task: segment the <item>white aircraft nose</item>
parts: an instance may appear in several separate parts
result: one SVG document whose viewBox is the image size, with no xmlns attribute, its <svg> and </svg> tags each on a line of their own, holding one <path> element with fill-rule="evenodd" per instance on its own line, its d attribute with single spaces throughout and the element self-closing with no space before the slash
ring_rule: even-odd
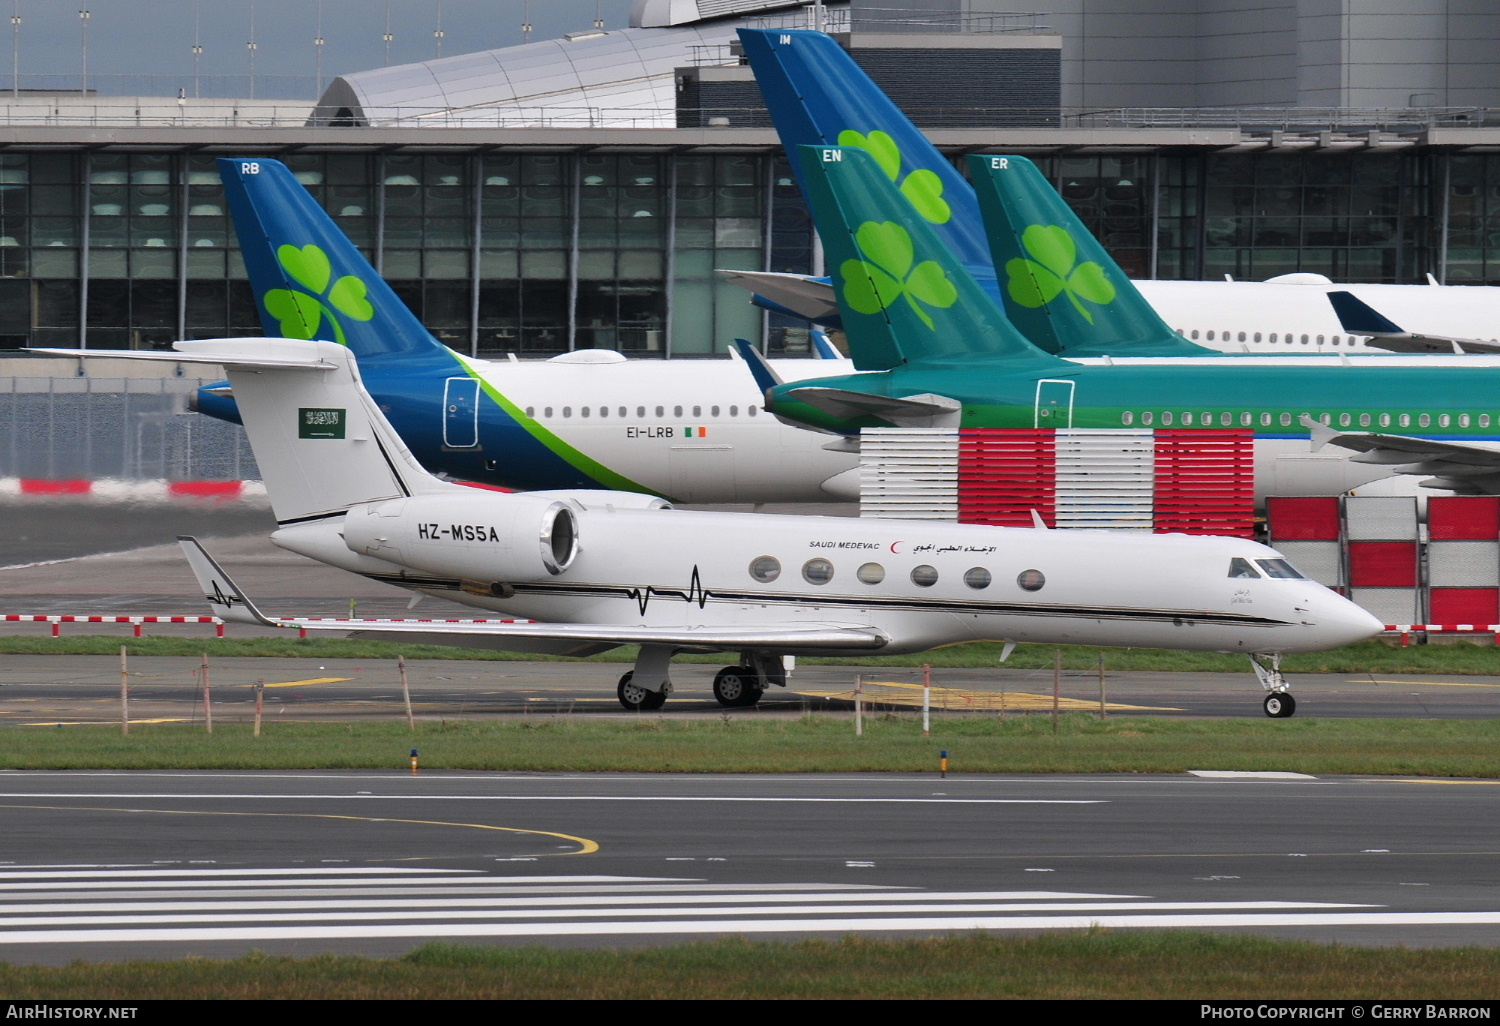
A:
<svg viewBox="0 0 1500 1026">
<path fill-rule="evenodd" d="M 1352 644 L 1375 637 L 1384 631 L 1385 624 L 1363 608 L 1348 599 L 1329 591 L 1314 603 L 1314 620 L 1320 636 L 1330 648 Z"/>
</svg>

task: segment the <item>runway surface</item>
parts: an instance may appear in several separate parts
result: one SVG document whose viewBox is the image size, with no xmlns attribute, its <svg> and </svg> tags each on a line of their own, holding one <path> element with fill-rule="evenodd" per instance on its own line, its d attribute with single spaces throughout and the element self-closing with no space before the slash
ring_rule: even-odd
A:
<svg viewBox="0 0 1500 1026">
<path fill-rule="evenodd" d="M 0 803 L 7 825 L 6 864 L 0 866 L 0 961 L 29 962 L 231 954 L 242 951 L 395 953 L 437 937 L 481 943 L 641 944 L 726 934 L 772 936 L 1067 930 L 1091 927 L 1249 931 L 1278 937 L 1411 946 L 1500 943 L 1500 781 L 1161 776 L 992 778 L 507 775 L 60 773 L 0 773 Z"/>
</svg>

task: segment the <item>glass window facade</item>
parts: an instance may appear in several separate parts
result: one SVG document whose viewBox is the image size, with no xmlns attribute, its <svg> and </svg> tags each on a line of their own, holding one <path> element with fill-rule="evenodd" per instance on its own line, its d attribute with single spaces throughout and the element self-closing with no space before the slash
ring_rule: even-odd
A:
<svg viewBox="0 0 1500 1026">
<path fill-rule="evenodd" d="M 455 153 L 384 153 L 371 149 L 286 154 L 284 161 L 436 336 L 456 349 L 479 356 L 543 356 L 594 346 L 644 356 L 704 356 L 723 352 L 735 337 L 759 340 L 774 354 L 808 352 L 807 324 L 750 306 L 747 293 L 714 274 L 721 268 L 821 274 L 821 257 L 806 207 L 783 156 L 776 152 L 525 152 L 491 148 Z M 1450 283 L 1500 284 L 1500 156 L 1413 147 L 1396 150 L 1161 151 L 1043 157 L 1036 162 L 1132 277 L 1263 279 L 1295 271 L 1315 271 L 1341 281 L 1420 282 L 1428 272 Z M 91 348 L 165 348 L 173 339 L 260 333 L 260 325 L 212 157 L 135 145 L 132 152 L 28 152 L 19 145 L 0 155 L 0 347 L 87 345 Z"/>
</svg>

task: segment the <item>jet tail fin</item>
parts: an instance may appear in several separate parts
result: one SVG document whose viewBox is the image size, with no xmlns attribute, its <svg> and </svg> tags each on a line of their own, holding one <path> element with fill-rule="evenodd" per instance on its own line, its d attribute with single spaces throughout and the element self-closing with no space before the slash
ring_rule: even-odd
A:
<svg viewBox="0 0 1500 1026">
<path fill-rule="evenodd" d="M 193 536 L 178 536 L 179 544 L 214 615 L 224 621 L 274 627 L 284 626 L 265 616 Z"/>
<path fill-rule="evenodd" d="M 1052 368 L 1061 362 L 1033 346 L 1005 318 L 996 305 L 869 154 L 863 148 L 807 146 L 800 151 L 816 227 L 823 241 L 853 362 L 858 370 L 887 370 L 907 362 L 944 359 L 1003 358 Z"/>
<path fill-rule="evenodd" d="M 872 80 L 831 35 L 811 30 L 738 29 L 739 39 L 803 192 L 810 192 L 803 162 L 808 158 L 797 147 L 830 145 L 862 147 L 875 157 L 883 174 L 915 205 L 959 262 L 978 275 L 993 274 L 973 192 L 961 174 Z"/>
<path fill-rule="evenodd" d="M 328 340 L 349 346 L 359 357 L 404 353 L 449 355 L 445 347 L 427 331 L 327 213 L 285 165 L 271 158 L 220 158 L 217 163 L 266 336 Z"/>
<path fill-rule="evenodd" d="M 356 504 L 460 488 L 435 478 L 419 465 L 364 388 L 353 356 L 347 348 L 329 342 L 276 339 L 238 339 L 175 343 L 179 353 L 214 359 L 226 368 L 248 437 L 267 488 L 275 516 L 281 525 L 343 513 Z M 289 361 L 301 356 L 303 365 L 267 366 L 268 353 Z M 158 358 L 172 359 L 175 354 L 161 353 Z"/>
<path fill-rule="evenodd" d="M 1041 348 L 1074 356 L 1147 356 L 1214 355 L 1213 351 L 1189 342 L 1170 327 L 1145 300 L 1109 254 L 1030 160 L 1016 156 L 972 155 L 969 162 L 1008 319 Z"/>
<path fill-rule="evenodd" d="M 1482 353 L 1487 354 L 1500 353 L 1500 345 L 1493 341 L 1448 336 L 1415 333 L 1402 328 L 1348 291 L 1334 291 L 1327 294 L 1343 329 L 1351 334 L 1367 336 L 1367 346 L 1394 352 L 1417 353 Z"/>
</svg>

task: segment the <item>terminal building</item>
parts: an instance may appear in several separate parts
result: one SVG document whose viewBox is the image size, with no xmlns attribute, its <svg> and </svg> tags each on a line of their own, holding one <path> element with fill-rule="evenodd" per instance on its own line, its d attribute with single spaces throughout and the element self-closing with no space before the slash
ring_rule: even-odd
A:
<svg viewBox="0 0 1500 1026">
<path fill-rule="evenodd" d="M 763 314 L 715 268 L 821 273 L 819 248 L 753 81 L 733 49 L 736 27 L 819 27 L 831 32 L 955 161 L 974 151 L 1031 155 L 1133 277 L 1252 279 L 1314 271 L 1339 281 L 1500 284 L 1500 14 L 1489 0 L 1178 0 L 1029 0 L 1023 13 L 1000 0 L 860 0 L 811 6 L 779 0 L 637 0 L 630 26 L 343 76 L 303 104 L 25 93 L 0 100 L 0 347 L 163 348 L 175 339 L 261 333 L 213 163 L 217 156 L 271 156 L 287 163 L 435 334 L 465 354 L 540 357 L 591 346 L 658 358 L 720 354 L 736 336 L 760 340 L 774 353 L 805 352 L 806 326 Z"/>
</svg>

